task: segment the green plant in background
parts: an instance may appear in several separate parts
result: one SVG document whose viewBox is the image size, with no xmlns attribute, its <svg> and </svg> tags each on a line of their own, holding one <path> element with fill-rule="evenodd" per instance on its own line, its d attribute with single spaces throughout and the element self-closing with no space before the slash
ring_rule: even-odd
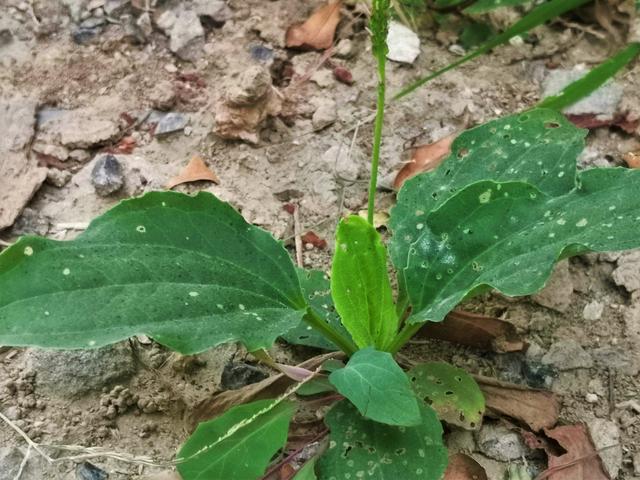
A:
<svg viewBox="0 0 640 480">
<path fill-rule="evenodd" d="M 76 240 L 64 242 L 25 236 L 0 255 L 0 344 L 52 348 L 95 348 L 142 333 L 183 354 L 193 354 L 227 342 L 241 342 L 250 352 L 270 348 L 279 336 L 292 343 L 344 351 L 347 365 L 325 365 L 323 383 L 306 389 L 306 394 L 332 390 L 342 397 L 324 418 L 330 432 L 327 447 L 297 474 L 297 480 L 319 478 L 440 479 L 448 463 L 441 421 L 469 429 L 480 427 L 485 401 L 474 379 L 462 370 L 443 363 L 424 363 L 404 372 L 393 356 L 426 322 L 440 322 L 459 302 L 493 288 L 509 295 L 528 295 L 542 288 L 557 260 L 586 252 L 639 248 L 640 198 L 637 194 L 640 171 L 621 169 L 595 169 L 576 173 L 576 159 L 584 147 L 584 134 L 554 110 L 537 109 L 490 122 L 460 134 L 452 147 L 452 154 L 433 172 L 421 174 L 406 182 L 391 213 L 389 255 L 398 278 L 399 291 L 394 292 L 388 273 L 387 248 L 371 223 L 383 119 L 388 0 L 376 0 L 372 16 L 373 50 L 378 62 L 379 85 L 369 201 L 369 222 L 352 215 L 339 222 L 330 281 L 322 272 L 296 269 L 285 249 L 270 234 L 245 222 L 234 209 L 207 192 L 193 196 L 157 191 L 124 201 L 96 220 Z M 297 407 L 285 396 L 236 406 L 215 419 L 202 423 L 177 453 L 177 468 L 184 479 L 258 479 L 286 443 L 288 427 Z"/>
</svg>

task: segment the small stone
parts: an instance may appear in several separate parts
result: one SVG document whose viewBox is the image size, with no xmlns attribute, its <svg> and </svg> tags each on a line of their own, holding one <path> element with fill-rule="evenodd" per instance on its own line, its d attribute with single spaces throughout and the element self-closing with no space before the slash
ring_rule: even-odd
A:
<svg viewBox="0 0 640 480">
<path fill-rule="evenodd" d="M 267 63 L 267 64 L 273 62 L 274 57 L 274 53 L 273 49 L 262 44 L 254 44 L 249 47 L 249 52 L 253 60 L 260 62 Z"/>
<path fill-rule="evenodd" d="M 22 414 L 20 408 L 16 406 L 12 406 L 7 408 L 3 412 L 4 415 L 11 420 L 16 421 L 14 420 L 19 420 L 22 416 Z"/>
<path fill-rule="evenodd" d="M 548 352 L 542 358 L 541 362 L 546 365 L 552 365 L 558 370 L 569 370 L 583 368 L 591 368 L 593 365 L 593 360 L 590 354 L 583 349 L 574 339 L 567 339 L 556 342 L 552 344 Z"/>
<path fill-rule="evenodd" d="M 106 154 L 99 158 L 96 162 L 91 173 L 91 181 L 98 195 L 103 196 L 107 196 L 121 189 L 124 183 L 122 168 L 119 161 L 114 155 Z"/>
<path fill-rule="evenodd" d="M 256 383 L 268 377 L 266 373 L 260 369 L 252 365 L 242 362 L 231 361 L 225 365 L 221 377 L 220 383 L 222 388 L 226 390 L 235 390 L 250 384 Z"/>
<path fill-rule="evenodd" d="M 336 122 L 337 118 L 337 105 L 335 101 L 331 100 L 327 100 L 318 107 L 314 113 L 312 117 L 312 125 L 314 130 L 320 130 Z"/>
<path fill-rule="evenodd" d="M 203 54 L 205 32 L 195 11 L 190 9 L 181 9 L 177 15 L 170 34 L 170 50 L 183 60 L 194 61 L 201 57 Z"/>
<path fill-rule="evenodd" d="M 13 480 L 18 478 L 18 473 L 27 452 L 15 447 L 8 447 L 0 447 L 0 480 Z M 39 480 L 43 478 L 46 468 L 43 464 L 44 463 L 39 455 L 34 455 L 33 450 L 22 470 L 20 480 Z"/>
<path fill-rule="evenodd" d="M 420 53 L 420 41 L 416 33 L 407 27 L 400 23 L 392 20 L 389 25 L 389 29 L 387 39 L 388 48 L 387 59 L 402 63 L 412 64 Z"/>
<path fill-rule="evenodd" d="M 152 108 L 163 111 L 169 110 L 176 104 L 176 93 L 173 82 L 166 80 L 160 80 L 150 92 L 149 97 Z"/>
<path fill-rule="evenodd" d="M 83 163 L 89 160 L 91 156 L 89 152 L 85 150 L 80 149 L 76 149 L 71 151 L 70 150 L 68 157 L 70 159 L 78 162 Z"/>
<path fill-rule="evenodd" d="M 80 396 L 92 391 L 98 391 L 117 382 L 130 378 L 136 372 L 136 365 L 131 349 L 128 344 L 117 344 L 112 346 L 90 350 L 45 350 L 37 349 L 29 350 L 26 358 L 28 367 L 32 370 L 38 372 L 36 379 L 37 388 L 51 395 L 66 398 L 72 398 Z"/>
<path fill-rule="evenodd" d="M 353 44 L 351 40 L 346 38 L 340 40 L 336 46 L 335 51 L 335 55 L 340 58 L 347 58 L 351 56 L 353 52 Z"/>
<path fill-rule="evenodd" d="M 543 290 L 532 296 L 532 300 L 545 307 L 561 312 L 567 311 L 571 304 L 573 289 L 574 291 L 573 283 L 568 266 L 568 261 L 565 260 L 557 264 L 551 277 L 548 281 Z"/>
<path fill-rule="evenodd" d="M 245 70 L 240 76 L 237 83 L 230 88 L 226 96 L 229 102 L 236 106 L 246 106 L 253 105 L 268 94 L 272 86 L 272 81 L 271 76 L 267 69 L 256 65 Z"/>
<path fill-rule="evenodd" d="M 587 403 L 594 404 L 598 403 L 599 399 L 598 395 L 597 395 L 593 393 L 587 393 L 585 396 L 585 401 L 586 399 Z"/>
<path fill-rule="evenodd" d="M 47 175 L 46 182 L 49 184 L 59 188 L 63 187 L 71 180 L 72 176 L 71 172 L 64 170 L 60 170 L 56 168 L 51 168 L 47 171 Z"/>
<path fill-rule="evenodd" d="M 591 351 L 596 364 L 604 368 L 611 368 L 625 375 L 636 376 L 640 371 L 640 355 L 635 349 L 631 349 L 620 346 L 604 346 Z"/>
<path fill-rule="evenodd" d="M 586 305 L 583 310 L 583 318 L 588 321 L 595 321 L 601 319 L 603 312 L 604 308 L 604 304 L 594 300 Z"/>
<path fill-rule="evenodd" d="M 633 466 L 634 474 L 638 476 L 640 476 L 640 450 L 633 455 Z"/>
<path fill-rule="evenodd" d="M 106 14 L 111 17 L 117 17 L 123 13 L 129 6 L 132 0 L 106 0 L 102 8 L 103 8 Z"/>
<path fill-rule="evenodd" d="M 585 98 L 573 104 L 569 107 L 563 110 L 564 113 L 572 115 L 594 114 L 602 118 L 613 118 L 616 114 L 623 95 L 623 90 L 622 86 L 615 82 L 609 82 L 604 85 Z M 584 66 L 577 66 L 570 70 L 564 69 L 556 69 L 551 71 L 543 83 L 543 97 L 555 95 L 571 83 L 583 77 L 589 72 Z"/>
<path fill-rule="evenodd" d="M 628 336 L 636 337 L 640 337 L 640 304 L 636 304 L 629 307 L 624 310 L 623 316 L 625 324 L 625 331 Z"/>
<path fill-rule="evenodd" d="M 139 29 L 145 39 L 149 38 L 153 32 L 153 27 L 150 14 L 147 12 L 143 12 L 138 18 L 135 22 L 136 27 Z"/>
<path fill-rule="evenodd" d="M 503 462 L 507 462 L 519 459 L 526 454 L 526 449 L 520 435 L 510 430 L 505 426 L 501 424 L 485 424 L 478 434 L 477 439 L 478 449 L 485 455 L 490 458 Z"/>
<path fill-rule="evenodd" d="M 614 422 L 604 419 L 597 418 L 588 422 L 589 434 L 600 457 L 603 465 L 610 478 L 616 479 L 622 464 L 623 453 L 620 443 L 620 432 L 618 426 Z"/>
<path fill-rule="evenodd" d="M 311 77 L 311 81 L 312 81 L 322 88 L 326 88 L 329 87 L 335 83 L 334 78 L 333 71 L 326 69 L 319 69 L 314 72 Z"/>
<path fill-rule="evenodd" d="M 640 251 L 633 251 L 622 255 L 617 262 L 617 268 L 612 272 L 612 277 L 616 285 L 624 287 L 630 293 L 640 289 Z"/>
<path fill-rule="evenodd" d="M 85 461 L 84 463 L 78 464 L 75 471 L 77 480 L 105 480 L 108 478 L 108 474 L 103 470 L 90 463 Z"/>
<path fill-rule="evenodd" d="M 225 1 L 221 0 L 194 0 L 193 4 L 193 8 L 205 26 L 210 27 L 220 27 L 233 17 L 233 13 Z"/>
<path fill-rule="evenodd" d="M 162 117 L 158 122 L 155 131 L 155 136 L 157 137 L 184 130 L 188 123 L 189 119 L 188 117 L 180 113 L 174 112 L 170 112 L 162 116 Z"/>
<path fill-rule="evenodd" d="M 168 63 L 169 64 L 165 64 L 164 69 L 169 73 L 175 73 L 179 70 L 178 69 L 174 64 Z"/>
</svg>

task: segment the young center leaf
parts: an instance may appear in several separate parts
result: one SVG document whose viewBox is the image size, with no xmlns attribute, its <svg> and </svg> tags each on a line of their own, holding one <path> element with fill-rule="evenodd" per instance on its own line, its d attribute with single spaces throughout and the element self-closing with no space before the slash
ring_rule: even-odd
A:
<svg viewBox="0 0 640 480">
<path fill-rule="evenodd" d="M 386 250 L 376 230 L 365 220 L 357 216 L 350 216 L 340 222 L 336 236 L 336 245 L 332 268 L 331 285 L 331 293 L 343 325 L 350 334 L 358 347 L 373 346 L 383 351 L 394 339 L 398 326 L 398 321 L 387 271 L 387 259 Z"/>
<path fill-rule="evenodd" d="M 517 182 L 503 183 L 483 181 L 468 186 L 428 215 L 411 248 L 404 276 L 414 312 L 408 323 L 439 321 L 465 297 L 492 287 L 510 296 L 530 295 L 543 287 L 557 260 L 589 251 L 623 250 L 640 247 L 640 197 L 637 193 L 640 182 L 640 170 L 610 168 L 587 170 L 577 176 L 575 188 L 563 195 L 549 196 L 528 183 Z"/>
<path fill-rule="evenodd" d="M 286 443 L 289 424 L 295 410 L 295 405 L 290 402 L 281 402 L 269 409 L 274 400 L 262 400 L 232 408 L 220 417 L 200 424 L 196 430 L 182 447 L 178 455 L 178 470 L 183 480 L 192 480 L 257 479 L 262 475 L 274 455 Z"/>
<path fill-rule="evenodd" d="M 307 308 L 294 267 L 285 249 L 267 232 L 249 224 L 230 206 L 205 192 L 194 197 L 172 192 L 152 192 L 142 197 L 124 201 L 96 220 L 76 240 L 63 242 L 26 236 L 0 255 L 0 344 L 68 348 L 97 347 L 138 334 L 146 334 L 163 344 L 184 354 L 195 353 L 222 343 L 240 341 L 250 350 L 270 347 L 275 339 L 299 323 Z"/>
<path fill-rule="evenodd" d="M 334 371 L 329 377 L 329 381 L 336 387 L 337 391 L 351 401 L 363 416 L 377 422 L 400 426 L 413 426 L 421 423 L 421 415 L 418 402 L 407 376 L 389 353 L 377 351 L 372 348 L 366 348 L 355 353 L 344 368 Z"/>
<path fill-rule="evenodd" d="M 330 285 L 328 277 L 324 272 L 317 270 L 308 270 L 297 267 L 297 270 L 304 296 L 310 307 L 336 331 L 348 339 L 349 335 L 340 322 L 340 319 L 336 312 L 331 295 Z M 308 346 L 328 350 L 339 350 L 337 346 L 317 330 L 311 327 L 306 321 L 302 321 L 300 324 L 282 336 L 285 341 L 291 344 Z"/>
<path fill-rule="evenodd" d="M 472 430 L 480 427 L 485 408 L 485 400 L 480 388 L 473 378 L 465 371 L 446 363 L 436 362 L 430 362 L 417 365 L 410 370 L 407 374 L 417 395 L 429 404 L 437 413 L 439 418 L 447 423 Z"/>
<path fill-rule="evenodd" d="M 556 195 L 566 193 L 575 186 L 576 159 L 584 147 L 585 130 L 578 129 L 561 114 L 551 110 L 533 110 L 528 112 L 495 120 L 464 132 L 457 137 L 452 146 L 452 154 L 434 171 L 419 175 L 407 181 L 399 192 L 397 204 L 391 211 L 390 225 L 393 235 L 389 247 L 390 255 L 395 266 L 400 271 L 406 267 L 411 247 L 415 242 L 430 212 L 440 206 L 453 195 L 469 184 L 482 180 L 508 181 L 515 180 L 530 183 L 547 194 Z"/>
<path fill-rule="evenodd" d="M 442 441 L 443 429 L 434 411 L 426 405 L 420 405 L 421 423 L 413 427 L 399 427 L 386 425 L 364 418 L 351 403 L 345 400 L 335 405 L 326 416 L 325 422 L 330 429 L 330 438 L 328 450 L 320 457 L 316 467 L 319 479 L 357 479 L 384 480 L 393 479 L 440 480 L 447 466 L 447 451 Z"/>
</svg>

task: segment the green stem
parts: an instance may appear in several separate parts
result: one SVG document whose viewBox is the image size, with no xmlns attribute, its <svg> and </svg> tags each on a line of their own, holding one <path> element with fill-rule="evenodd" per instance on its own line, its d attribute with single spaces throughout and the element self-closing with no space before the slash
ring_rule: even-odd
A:
<svg viewBox="0 0 640 480">
<path fill-rule="evenodd" d="M 373 225 L 378 172 L 384 115 L 386 82 L 386 55 L 377 55 L 378 67 L 377 105 L 374 132 L 374 138 L 371 168 L 371 173 L 368 200 L 368 222 Z"/>
<path fill-rule="evenodd" d="M 390 346 L 389 351 L 392 355 L 396 353 L 418 332 L 425 323 L 410 324 L 406 323 L 402 329 Z"/>
<path fill-rule="evenodd" d="M 311 308 L 309 308 L 304 318 L 304 319 L 310 326 L 318 331 L 342 350 L 346 355 L 350 356 L 358 350 L 357 346 L 351 341 L 353 340 L 347 338 L 342 335 L 331 326 Z"/>
</svg>

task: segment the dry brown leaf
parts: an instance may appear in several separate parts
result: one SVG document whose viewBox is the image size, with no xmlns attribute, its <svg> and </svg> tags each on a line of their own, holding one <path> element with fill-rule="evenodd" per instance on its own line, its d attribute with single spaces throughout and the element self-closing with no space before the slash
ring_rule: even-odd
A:
<svg viewBox="0 0 640 480">
<path fill-rule="evenodd" d="M 323 50 L 332 46 L 336 28 L 340 20 L 340 12 L 342 4 L 341 0 L 329 2 L 313 12 L 312 14 L 305 22 L 293 25 L 288 28 L 286 33 L 285 42 L 287 47 L 296 47 Z"/>
<path fill-rule="evenodd" d="M 166 186 L 167 189 L 171 189 L 178 185 L 191 182 L 200 181 L 209 181 L 219 184 L 219 179 L 215 173 L 211 171 L 200 155 L 194 155 L 185 168 L 176 176 L 169 180 Z"/>
<path fill-rule="evenodd" d="M 557 456 L 549 453 L 548 469 L 539 475 L 535 480 L 609 480 L 609 476 L 604 471 L 598 454 L 584 425 L 568 425 L 545 431 L 547 436 L 557 441 L 566 451 L 563 455 Z"/>
<path fill-rule="evenodd" d="M 502 353 L 522 351 L 526 344 L 518 334 L 515 326 L 510 323 L 497 318 L 461 311 L 450 312 L 442 323 L 429 322 L 419 331 L 418 336 L 437 339 L 459 344 Z"/>
<path fill-rule="evenodd" d="M 420 173 L 435 169 L 451 152 L 451 146 L 457 135 L 453 134 L 441 139 L 431 144 L 419 146 L 413 149 L 411 160 L 403 166 L 396 176 L 394 183 L 394 188 L 399 191 L 404 182 Z"/>
<path fill-rule="evenodd" d="M 633 168 L 635 169 L 640 168 L 640 150 L 633 152 L 629 152 L 623 155 L 623 158 L 627 164 L 629 168 Z"/>
<path fill-rule="evenodd" d="M 444 475 L 443 480 L 488 480 L 487 474 L 482 466 L 472 458 L 466 455 L 458 453 L 453 455 L 449 458 L 449 463 Z"/>
<path fill-rule="evenodd" d="M 606 119 L 601 119 L 596 113 L 587 113 L 589 114 L 566 115 L 571 122 L 579 128 L 592 129 L 603 127 L 617 126 L 629 134 L 633 134 L 640 124 L 640 120 L 636 119 L 630 119 L 627 114 L 616 114 L 614 117 Z"/>
<path fill-rule="evenodd" d="M 505 416 L 519 421 L 529 426 L 534 431 L 539 431 L 545 428 L 551 428 L 556 425 L 560 409 L 560 404 L 557 398 L 553 393 L 524 386 L 500 381 L 492 378 L 481 376 L 474 376 L 485 396 L 486 406 L 488 410 L 499 416 Z"/>
<path fill-rule="evenodd" d="M 267 378 L 257 383 L 248 385 L 240 389 L 223 391 L 210 398 L 203 401 L 187 414 L 186 421 L 189 429 L 193 430 L 199 423 L 210 419 L 220 415 L 230 408 L 234 406 L 261 399 L 274 398 L 282 394 L 296 382 L 285 374 L 281 373 Z M 332 352 L 326 354 L 315 356 L 298 365 L 298 367 L 313 370 L 329 359 L 338 357 L 342 354 L 338 352 Z"/>
</svg>

